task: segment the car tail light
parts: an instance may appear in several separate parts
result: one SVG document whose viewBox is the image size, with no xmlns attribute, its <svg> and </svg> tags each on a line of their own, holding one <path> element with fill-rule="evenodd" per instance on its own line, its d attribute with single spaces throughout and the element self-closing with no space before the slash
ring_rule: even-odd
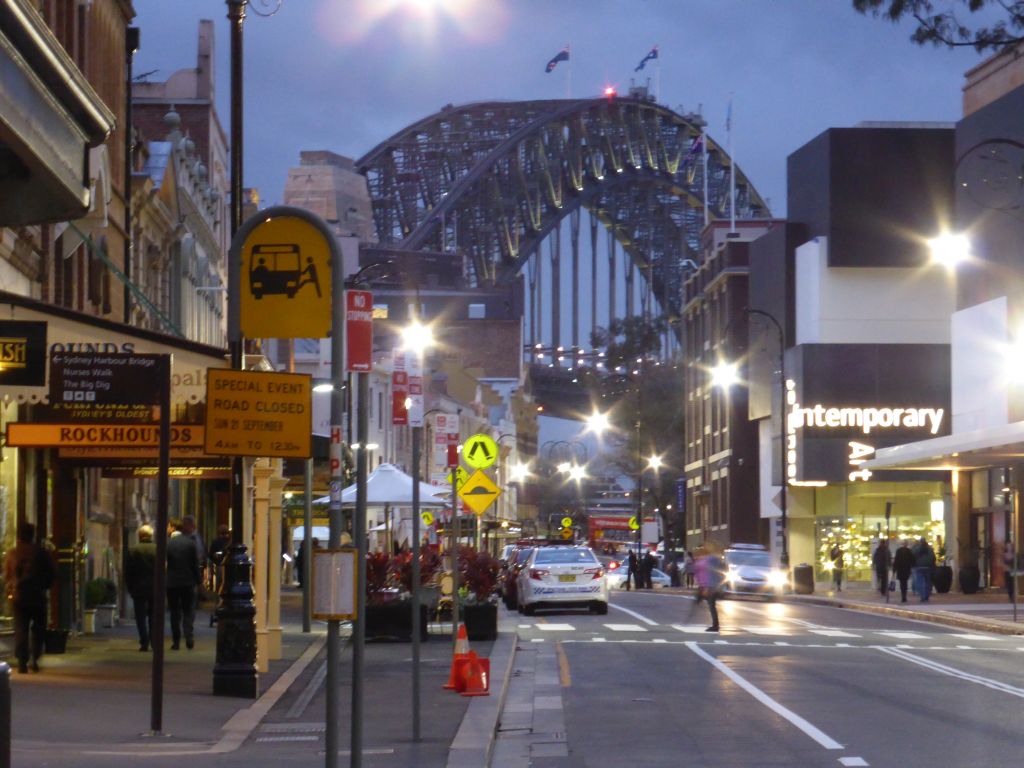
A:
<svg viewBox="0 0 1024 768">
<path fill-rule="evenodd" d="M 618 569 L 621 565 L 621 563 L 617 561 L 611 561 L 608 565 L 608 570 L 611 571 Z"/>
<path fill-rule="evenodd" d="M 549 571 L 546 569 L 531 568 L 529 572 L 529 577 L 532 579 L 539 580 L 548 575 L 549 575 Z"/>
<path fill-rule="evenodd" d="M 584 571 L 585 574 L 592 574 L 592 579 L 596 579 L 600 578 L 604 575 L 604 571 L 600 568 L 591 568 Z"/>
</svg>

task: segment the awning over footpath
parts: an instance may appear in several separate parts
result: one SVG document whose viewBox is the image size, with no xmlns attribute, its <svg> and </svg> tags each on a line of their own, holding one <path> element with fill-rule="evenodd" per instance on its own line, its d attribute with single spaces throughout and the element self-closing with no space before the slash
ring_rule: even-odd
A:
<svg viewBox="0 0 1024 768">
<path fill-rule="evenodd" d="M 0 168 L 7 172 L 0 172 L 0 225 L 11 226 L 81 218 L 90 207 L 88 149 L 104 142 L 114 125 L 115 117 L 66 53 L 30 0 L 0 0 Z"/>
<path fill-rule="evenodd" d="M 887 469 L 924 470 L 967 470 L 999 466 L 1024 461 L 1024 421 L 955 434 L 877 450 L 874 458 L 865 462 L 862 466 L 873 471 Z"/>
</svg>

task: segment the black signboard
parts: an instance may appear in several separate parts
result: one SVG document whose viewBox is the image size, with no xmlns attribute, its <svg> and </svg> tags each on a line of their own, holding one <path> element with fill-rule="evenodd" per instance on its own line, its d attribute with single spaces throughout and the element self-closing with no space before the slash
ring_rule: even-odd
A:
<svg viewBox="0 0 1024 768">
<path fill-rule="evenodd" d="M 94 422 L 111 421 L 152 422 L 160 391 L 160 355 L 150 354 L 75 352 L 51 352 L 50 361 L 50 405 L 61 418 Z"/>
<path fill-rule="evenodd" d="M 47 326 L 46 322 L 24 321 L 0 321 L 0 384 L 11 386 L 44 386 L 46 373 L 46 348 Z"/>
</svg>

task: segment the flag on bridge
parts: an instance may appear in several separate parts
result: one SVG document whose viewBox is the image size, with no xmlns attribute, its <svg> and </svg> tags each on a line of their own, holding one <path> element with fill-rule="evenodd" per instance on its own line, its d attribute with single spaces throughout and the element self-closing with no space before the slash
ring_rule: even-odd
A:
<svg viewBox="0 0 1024 768">
<path fill-rule="evenodd" d="M 559 62 L 564 61 L 569 61 L 570 57 L 570 49 L 568 44 L 563 49 L 550 59 L 546 66 L 545 73 L 549 73 L 553 71 Z"/>
<path fill-rule="evenodd" d="M 651 50 L 640 62 L 635 69 L 635 73 L 643 69 L 648 61 L 657 60 L 659 55 L 658 52 L 658 46 L 654 46 Z"/>
</svg>

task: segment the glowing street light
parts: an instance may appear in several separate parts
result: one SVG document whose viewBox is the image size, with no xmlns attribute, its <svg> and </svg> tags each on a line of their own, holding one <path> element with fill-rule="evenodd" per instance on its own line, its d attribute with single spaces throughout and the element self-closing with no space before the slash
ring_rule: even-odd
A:
<svg viewBox="0 0 1024 768">
<path fill-rule="evenodd" d="M 724 390 L 728 389 L 740 381 L 739 370 L 739 364 L 734 362 L 722 362 L 711 369 L 711 385 Z"/>
<path fill-rule="evenodd" d="M 401 331 L 403 343 L 403 349 L 421 354 L 427 349 L 433 346 L 435 342 L 432 330 L 429 326 L 423 324 L 416 319 L 408 325 L 404 327 Z"/>
<path fill-rule="evenodd" d="M 931 254 L 932 261 L 942 265 L 951 270 L 956 268 L 957 264 L 970 258 L 970 242 L 965 234 L 944 233 L 927 241 Z"/>
<path fill-rule="evenodd" d="M 596 410 L 586 418 L 586 430 L 597 435 L 601 435 L 610 428 L 610 421 L 607 414 Z"/>
<path fill-rule="evenodd" d="M 663 458 L 659 455 L 651 455 L 647 460 L 647 468 L 652 470 L 657 471 L 663 466 Z"/>
</svg>

